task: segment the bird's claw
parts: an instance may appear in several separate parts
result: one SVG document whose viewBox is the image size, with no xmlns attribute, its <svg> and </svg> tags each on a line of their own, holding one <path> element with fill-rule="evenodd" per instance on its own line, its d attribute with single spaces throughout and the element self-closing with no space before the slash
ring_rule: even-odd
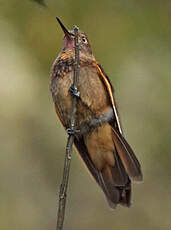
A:
<svg viewBox="0 0 171 230">
<path fill-rule="evenodd" d="M 72 85 L 69 89 L 69 93 L 70 92 L 72 96 L 74 96 L 78 98 L 80 97 L 80 93 L 77 88 Z"/>
<path fill-rule="evenodd" d="M 80 132 L 80 130 L 70 129 L 72 128 L 67 128 L 67 130 L 66 130 L 68 135 L 74 135 Z"/>
</svg>

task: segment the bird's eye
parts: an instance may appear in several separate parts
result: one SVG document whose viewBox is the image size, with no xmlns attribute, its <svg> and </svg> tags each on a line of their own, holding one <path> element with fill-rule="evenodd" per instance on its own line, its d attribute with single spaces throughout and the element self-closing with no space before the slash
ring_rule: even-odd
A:
<svg viewBox="0 0 171 230">
<path fill-rule="evenodd" d="M 82 39 L 81 40 L 85 43 L 87 42 L 87 40 L 84 36 L 80 38 Z"/>
</svg>

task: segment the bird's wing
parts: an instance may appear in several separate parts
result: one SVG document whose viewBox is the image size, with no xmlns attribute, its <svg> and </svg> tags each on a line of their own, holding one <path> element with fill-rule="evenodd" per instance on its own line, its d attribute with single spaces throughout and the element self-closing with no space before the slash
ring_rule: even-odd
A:
<svg viewBox="0 0 171 230">
<path fill-rule="evenodd" d="M 94 63 L 98 76 L 105 87 L 111 103 L 113 109 L 114 117 L 113 121 L 110 122 L 111 128 L 111 133 L 114 144 L 113 154 L 114 156 L 115 162 L 114 166 L 108 165 L 102 170 L 98 170 L 94 162 L 92 161 L 90 152 L 88 150 L 87 144 L 84 137 L 75 138 L 74 143 L 83 161 L 91 174 L 95 180 L 100 186 L 105 194 L 111 208 L 115 208 L 115 206 L 119 203 L 126 206 L 130 206 L 131 188 L 131 183 L 129 177 L 135 180 L 141 180 L 142 178 L 141 170 L 140 165 L 136 157 L 131 148 L 128 144 L 124 138 L 121 125 L 116 103 L 113 93 L 113 89 L 109 79 L 105 74 L 102 68 L 96 63 Z M 97 159 L 98 157 L 97 151 L 93 151 L 93 155 L 97 154 Z M 91 139 L 91 135 L 88 137 Z M 97 139 L 97 142 L 101 141 Z M 97 132 L 101 132 L 100 130 Z M 87 103 L 86 101 L 83 102 Z M 99 150 L 100 152 L 100 145 Z"/>
<path fill-rule="evenodd" d="M 114 93 L 113 88 L 108 77 L 107 76 L 104 72 L 101 66 L 96 62 L 95 61 L 94 65 L 97 70 L 98 74 L 105 86 L 109 96 L 113 110 L 114 114 L 114 120 L 109 123 L 112 127 L 112 136 L 116 150 L 116 151 L 119 156 L 124 167 L 130 178 L 137 181 L 141 181 L 142 180 L 142 176 L 141 167 L 139 162 L 130 146 L 127 142 L 124 137 L 118 112 L 116 101 L 114 97 Z"/>
<path fill-rule="evenodd" d="M 97 70 L 97 72 L 99 76 L 104 84 L 108 93 L 110 100 L 113 110 L 114 114 L 116 120 L 115 125 L 121 134 L 123 134 L 122 126 L 121 123 L 118 111 L 116 102 L 114 96 L 114 90 L 110 81 L 108 77 L 105 73 L 102 67 L 96 62 L 94 62 L 94 65 Z"/>
</svg>

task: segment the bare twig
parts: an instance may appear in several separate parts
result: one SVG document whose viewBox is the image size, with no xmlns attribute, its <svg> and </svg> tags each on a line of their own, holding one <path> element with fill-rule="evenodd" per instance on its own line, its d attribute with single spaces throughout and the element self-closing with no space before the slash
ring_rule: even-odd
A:
<svg viewBox="0 0 171 230">
<path fill-rule="evenodd" d="M 76 113 L 76 109 L 77 97 L 73 95 L 72 100 L 71 122 L 70 128 L 68 134 L 69 134 L 66 147 L 66 152 L 64 165 L 62 182 L 61 184 L 59 196 L 59 203 L 57 221 L 57 225 L 56 230 L 61 230 L 63 229 L 63 225 L 65 213 L 65 207 L 67 194 L 67 190 L 69 177 L 70 166 L 71 160 L 71 155 L 72 147 L 74 139 L 74 135 L 75 129 L 74 131 L 75 125 Z M 79 65 L 79 53 L 78 34 L 78 27 L 75 26 L 74 28 L 75 40 L 75 54 L 74 73 L 73 85 L 72 87 L 74 91 L 75 95 L 78 94 L 77 85 L 78 85 Z"/>
</svg>

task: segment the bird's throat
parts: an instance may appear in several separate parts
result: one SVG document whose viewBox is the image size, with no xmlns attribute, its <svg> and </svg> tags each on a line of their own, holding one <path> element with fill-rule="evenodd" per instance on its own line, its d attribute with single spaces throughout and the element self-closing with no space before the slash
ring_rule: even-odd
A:
<svg viewBox="0 0 171 230">
<path fill-rule="evenodd" d="M 63 48 L 64 50 L 69 49 L 73 49 L 75 45 L 74 44 L 74 39 L 71 38 L 71 39 L 65 37 L 63 43 Z"/>
</svg>

